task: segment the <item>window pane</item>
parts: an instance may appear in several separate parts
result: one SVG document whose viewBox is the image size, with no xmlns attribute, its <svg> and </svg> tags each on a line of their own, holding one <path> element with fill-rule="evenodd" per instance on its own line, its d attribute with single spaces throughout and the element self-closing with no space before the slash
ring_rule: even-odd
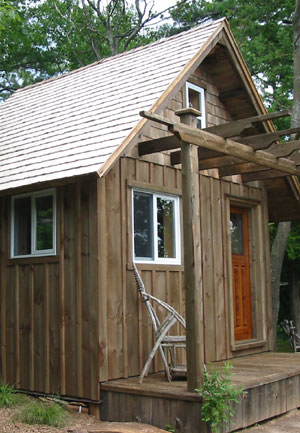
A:
<svg viewBox="0 0 300 433">
<path fill-rule="evenodd" d="M 134 243 L 135 257 L 144 258 L 154 258 L 153 249 L 153 202 L 152 195 L 139 192 L 134 192 Z"/>
<path fill-rule="evenodd" d="M 158 249 L 158 257 L 163 258 L 175 258 L 175 244 L 174 227 L 175 215 L 174 204 L 174 200 L 170 200 L 161 198 L 157 198 L 157 217 Z"/>
<path fill-rule="evenodd" d="M 35 202 L 36 210 L 36 250 L 49 250 L 53 249 L 53 196 L 45 196 L 36 198 Z"/>
<path fill-rule="evenodd" d="M 14 247 L 13 245 L 14 256 L 31 254 L 31 197 L 22 197 L 14 200 Z"/>
<path fill-rule="evenodd" d="M 239 255 L 243 255 L 244 253 L 244 245 L 243 224 L 243 215 L 241 214 L 231 213 L 230 218 L 231 243 L 232 245 L 232 254 Z"/>
</svg>

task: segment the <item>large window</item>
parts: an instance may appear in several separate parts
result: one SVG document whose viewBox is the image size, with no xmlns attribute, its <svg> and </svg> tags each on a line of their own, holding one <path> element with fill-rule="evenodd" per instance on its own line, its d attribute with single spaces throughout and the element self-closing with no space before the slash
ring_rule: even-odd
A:
<svg viewBox="0 0 300 433">
<path fill-rule="evenodd" d="M 134 190 L 133 195 L 134 251 L 135 261 L 169 263 L 180 263 L 180 236 L 179 213 L 179 198 L 175 196 L 163 195 Z"/>
<path fill-rule="evenodd" d="M 54 190 L 49 190 L 36 193 L 19 195 L 12 198 L 12 210 L 11 231 L 12 235 L 11 240 L 11 257 L 21 257 L 35 255 L 51 255 L 55 254 L 56 250 L 55 246 L 56 242 L 56 203 Z"/>
<path fill-rule="evenodd" d="M 204 89 L 198 86 L 188 82 L 186 82 L 186 106 L 194 108 L 202 113 L 201 114 L 198 118 L 197 117 L 198 121 L 197 127 L 201 129 L 206 127 L 206 121 L 205 98 L 205 93 Z"/>
</svg>

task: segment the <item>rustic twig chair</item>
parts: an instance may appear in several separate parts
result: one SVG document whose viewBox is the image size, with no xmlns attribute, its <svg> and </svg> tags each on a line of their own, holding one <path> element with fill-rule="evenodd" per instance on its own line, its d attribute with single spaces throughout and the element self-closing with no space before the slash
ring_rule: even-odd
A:
<svg viewBox="0 0 300 433">
<path fill-rule="evenodd" d="M 168 333 L 173 326 L 178 322 L 185 330 L 186 326 L 184 318 L 173 308 L 169 304 L 147 293 L 144 284 L 135 264 L 133 263 L 134 274 L 138 290 L 142 300 L 145 304 L 153 327 L 155 338 L 155 343 L 151 352 L 145 364 L 142 372 L 140 376 L 139 382 L 142 383 L 144 377 L 147 376 L 151 363 L 157 351 L 159 351 L 163 362 L 168 381 L 171 381 L 173 377 L 186 375 L 186 366 L 184 366 L 177 364 L 176 355 L 177 348 L 186 348 L 186 339 L 185 335 L 168 335 Z M 153 306 L 154 302 L 167 311 L 167 315 L 161 323 Z M 170 365 L 168 361 L 168 353 L 170 360 Z"/>
<path fill-rule="evenodd" d="M 292 348 L 294 352 L 300 352 L 300 337 L 298 333 L 296 332 L 296 328 L 293 323 L 293 321 L 285 320 L 282 323 L 281 321 L 281 326 L 286 333 L 289 338 Z"/>
</svg>

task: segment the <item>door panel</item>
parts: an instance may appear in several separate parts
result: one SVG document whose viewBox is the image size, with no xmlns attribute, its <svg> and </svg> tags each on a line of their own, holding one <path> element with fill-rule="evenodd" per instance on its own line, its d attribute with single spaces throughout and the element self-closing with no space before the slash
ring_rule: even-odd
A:
<svg viewBox="0 0 300 433">
<path fill-rule="evenodd" d="M 230 227 L 231 235 L 232 257 L 233 298 L 234 306 L 234 335 L 236 341 L 244 340 L 252 338 L 252 320 L 251 297 L 250 270 L 249 247 L 248 220 L 248 210 L 245 208 L 231 207 L 230 212 Z"/>
</svg>

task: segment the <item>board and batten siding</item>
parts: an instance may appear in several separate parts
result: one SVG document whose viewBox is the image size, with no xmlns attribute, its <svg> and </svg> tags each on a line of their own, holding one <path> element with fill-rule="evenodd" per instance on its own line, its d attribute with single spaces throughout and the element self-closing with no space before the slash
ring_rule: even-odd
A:
<svg viewBox="0 0 300 433">
<path fill-rule="evenodd" d="M 268 258 L 268 231 L 266 203 L 263 190 L 206 176 L 200 175 L 200 226 L 202 241 L 202 265 L 203 270 L 205 349 L 205 361 L 211 361 L 229 359 L 241 354 L 262 352 L 271 347 L 270 331 L 271 327 Z M 107 271 L 104 284 L 100 283 L 100 298 L 107 301 L 102 306 L 108 318 L 102 329 L 105 334 L 102 340 L 107 342 L 107 354 L 100 371 L 101 381 L 140 374 L 144 364 L 153 346 L 154 339 L 151 325 L 145 308 L 138 296 L 132 269 L 132 188 L 139 187 L 150 191 L 176 194 L 181 195 L 181 171 L 182 170 L 132 158 L 122 158 L 102 180 L 105 195 L 106 207 L 105 225 L 107 253 L 105 258 Z M 228 210 L 230 202 L 248 207 L 253 214 L 250 231 L 252 235 L 251 248 L 251 257 L 253 268 L 252 283 L 253 305 L 256 326 L 260 329 L 256 338 L 261 342 L 251 347 L 235 347 L 232 335 L 232 300 L 230 278 L 228 266 L 229 255 L 228 232 Z M 183 276 L 183 264 L 177 265 L 137 264 L 146 287 L 154 296 L 168 302 L 183 315 L 185 314 Z M 164 369 L 158 356 L 154 360 L 151 371 Z M 162 317 L 163 313 L 158 307 L 158 315 Z"/>
<path fill-rule="evenodd" d="M 181 195 L 181 169 L 132 158 L 121 158 L 104 178 L 80 179 L 72 184 L 57 187 L 58 219 L 58 254 L 54 257 L 19 259 L 9 259 L 10 197 L 1 197 L 1 370 L 4 381 L 15 385 L 19 388 L 48 393 L 56 393 L 95 400 L 99 400 L 99 382 L 117 378 L 139 375 L 153 345 L 154 338 L 145 307 L 139 299 L 132 271 L 132 188 L 138 187 L 153 191 Z M 270 296 L 267 208 L 263 190 L 202 175 L 200 175 L 200 227 L 202 242 L 202 260 L 204 312 L 205 361 L 228 359 L 246 353 L 256 353 L 269 349 L 271 323 Z M 258 337 L 266 342 L 256 347 L 235 348 L 232 339 L 232 296 L 230 292 L 230 280 L 228 234 L 228 212 L 230 200 L 250 207 L 252 215 L 251 219 L 253 275 L 253 299 L 257 328 L 262 329 Z M 185 315 L 183 265 L 138 264 L 147 289 L 155 296 L 166 301 L 183 315 Z M 161 360 L 156 356 L 150 371 L 163 370 Z M 162 317 L 162 311 L 158 308 L 158 315 Z"/>
<path fill-rule="evenodd" d="M 99 400 L 99 311 L 97 273 L 97 190 L 96 179 L 80 181 L 57 188 L 57 256 L 48 257 L 9 259 L 10 197 L 1 198 L 1 372 L 3 381 L 14 385 L 18 388 L 44 393 L 59 394 L 95 400 Z"/>
</svg>

